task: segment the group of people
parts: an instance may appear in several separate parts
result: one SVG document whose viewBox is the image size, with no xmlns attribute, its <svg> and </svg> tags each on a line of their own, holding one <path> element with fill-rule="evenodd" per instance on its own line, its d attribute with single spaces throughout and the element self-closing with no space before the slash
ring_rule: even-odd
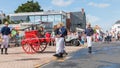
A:
<svg viewBox="0 0 120 68">
<path fill-rule="evenodd" d="M 67 35 L 68 34 L 66 29 L 63 24 L 64 23 L 59 23 L 59 24 L 54 26 L 54 30 L 55 36 L 54 34 L 56 45 L 56 54 L 54 54 L 54 56 L 59 57 L 63 57 L 63 54 L 67 54 L 65 50 L 65 38 Z M 84 45 L 85 41 L 85 37 L 87 41 L 88 53 L 90 53 L 91 55 L 92 51 L 92 40 L 94 32 L 93 28 L 92 28 L 90 23 L 88 23 L 86 28 L 85 31 L 82 32 L 81 37 L 81 42 L 80 40 L 81 44 L 82 44 Z"/>
<path fill-rule="evenodd" d="M 15 43 L 15 46 L 20 46 L 19 41 L 20 40 L 19 31 L 17 29 L 13 28 L 12 27 L 11 34 L 10 42 L 14 43 L 13 42 Z"/>
<path fill-rule="evenodd" d="M 117 33 L 113 31 L 113 32 L 106 31 L 105 36 L 104 34 L 104 38 L 105 40 L 103 41 L 108 41 L 108 42 L 120 40 L 120 33 L 119 32 Z"/>
<path fill-rule="evenodd" d="M 94 42 L 108 42 L 120 40 L 120 33 L 115 31 L 108 31 L 108 30 L 105 32 L 103 32 L 100 28 L 96 28 L 95 27 L 94 32 L 93 38 Z"/>
<path fill-rule="evenodd" d="M 7 22 L 5 22 L 5 26 L 3 26 L 0 32 L 1 36 L 1 40 L 3 41 L 0 41 L 1 45 L 1 54 L 5 54 L 3 53 L 8 54 L 8 53 L 7 50 L 8 52 L 9 43 L 10 41 L 15 43 L 15 46 L 19 46 L 19 32 L 14 28 L 13 27 L 11 31 L 10 27 L 8 27 L 9 23 Z M 5 53 L 4 51 L 5 48 Z"/>
<path fill-rule="evenodd" d="M 68 33 L 67 34 L 67 29 L 65 27 L 63 23 L 58 23 L 58 24 L 54 26 L 54 36 L 53 36 L 55 39 L 56 48 L 56 52 L 53 56 L 59 57 L 63 57 L 64 54 L 68 55 L 67 54 L 65 48 L 65 39 Z M 11 33 L 15 34 L 13 33 L 15 33 L 13 29 L 13 32 L 11 32 L 10 28 L 8 26 L 8 22 L 6 22 L 5 25 L 1 30 L 2 38 L 3 40 L 1 44 L 1 54 L 3 54 L 5 48 L 5 54 L 9 54 L 7 52 L 8 49 L 9 39 L 11 35 Z M 85 35 L 86 34 L 87 41 L 88 47 L 88 52 L 91 53 L 92 51 L 92 37 L 94 33 L 94 30 L 92 29 L 91 24 L 88 24 L 87 27 L 83 33 L 82 32 L 81 39 L 81 43 L 83 43 L 84 45 L 85 39 L 84 41 Z M 41 27 L 39 31 L 41 35 L 44 35 L 43 32 L 44 29 Z"/>
</svg>

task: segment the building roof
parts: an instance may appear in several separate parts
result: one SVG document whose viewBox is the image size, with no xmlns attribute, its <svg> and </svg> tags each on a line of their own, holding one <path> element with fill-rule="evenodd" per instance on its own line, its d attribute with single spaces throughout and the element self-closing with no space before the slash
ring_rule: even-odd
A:
<svg viewBox="0 0 120 68">
<path fill-rule="evenodd" d="M 67 14 L 63 11 L 45 11 L 43 12 L 29 12 L 19 13 L 9 14 L 9 16 L 29 16 L 40 15 L 44 15 L 57 14 L 61 14 L 65 15 Z"/>
<path fill-rule="evenodd" d="M 119 20 L 114 24 L 120 24 L 120 20 Z"/>
</svg>

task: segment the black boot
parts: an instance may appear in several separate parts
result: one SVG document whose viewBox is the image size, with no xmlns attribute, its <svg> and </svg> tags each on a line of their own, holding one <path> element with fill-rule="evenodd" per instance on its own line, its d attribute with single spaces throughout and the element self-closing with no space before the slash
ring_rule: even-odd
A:
<svg viewBox="0 0 120 68">
<path fill-rule="evenodd" d="M 59 55 L 60 54 L 55 54 L 52 56 L 58 57 Z"/>
<path fill-rule="evenodd" d="M 59 53 L 59 56 L 58 57 L 62 58 L 63 57 L 63 53 Z"/>
<path fill-rule="evenodd" d="M 89 47 L 88 49 L 88 53 L 90 53 L 91 55 L 92 51 L 92 47 Z"/>
<path fill-rule="evenodd" d="M 68 55 L 68 53 L 64 50 L 63 54 L 66 55 Z"/>
<path fill-rule="evenodd" d="M 5 54 L 9 54 L 7 52 L 7 48 L 5 48 Z"/>
<path fill-rule="evenodd" d="M 3 54 L 3 48 L 1 48 L 1 54 Z"/>
</svg>

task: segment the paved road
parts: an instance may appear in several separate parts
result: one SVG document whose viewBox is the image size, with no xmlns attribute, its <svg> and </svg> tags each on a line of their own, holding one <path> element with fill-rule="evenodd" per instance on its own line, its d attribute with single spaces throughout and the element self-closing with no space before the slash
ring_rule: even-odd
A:
<svg viewBox="0 0 120 68">
<path fill-rule="evenodd" d="M 40 68 L 120 68 L 120 42 L 113 42 L 109 44 L 103 43 L 94 43 L 93 49 L 93 53 L 91 55 L 87 53 L 87 48 L 81 49 L 75 52 L 68 56 L 69 57 L 71 57 L 63 62 L 55 61 L 45 65 L 42 67 Z"/>
<path fill-rule="evenodd" d="M 44 52 L 43 53 L 33 54 L 28 54 L 24 53 L 23 49 L 21 48 L 23 47 L 13 47 L 8 49 L 8 55 L 3 55 L 5 54 L 1 55 L 0 53 L 0 68 L 33 68 L 38 67 L 44 64 L 54 60 L 53 57 L 54 52 L 55 54 L 55 48 L 56 50 L 55 46 L 48 46 Z M 68 53 L 74 52 L 80 49 L 81 49 L 81 47 L 69 46 L 66 47 Z"/>
</svg>

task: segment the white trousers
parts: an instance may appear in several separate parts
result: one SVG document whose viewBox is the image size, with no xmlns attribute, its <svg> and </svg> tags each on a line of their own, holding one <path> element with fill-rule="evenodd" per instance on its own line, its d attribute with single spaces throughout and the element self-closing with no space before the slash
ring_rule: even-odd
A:
<svg viewBox="0 0 120 68">
<path fill-rule="evenodd" d="M 92 45 L 92 37 L 91 36 L 87 36 L 87 47 L 91 47 Z"/>
<path fill-rule="evenodd" d="M 1 48 L 8 48 L 9 40 L 9 36 L 8 35 L 4 35 L 2 36 L 3 40 L 1 44 Z"/>
<path fill-rule="evenodd" d="M 64 53 L 65 43 L 64 38 L 62 37 L 58 38 L 55 38 L 56 44 L 56 54 L 63 53 Z"/>
</svg>

